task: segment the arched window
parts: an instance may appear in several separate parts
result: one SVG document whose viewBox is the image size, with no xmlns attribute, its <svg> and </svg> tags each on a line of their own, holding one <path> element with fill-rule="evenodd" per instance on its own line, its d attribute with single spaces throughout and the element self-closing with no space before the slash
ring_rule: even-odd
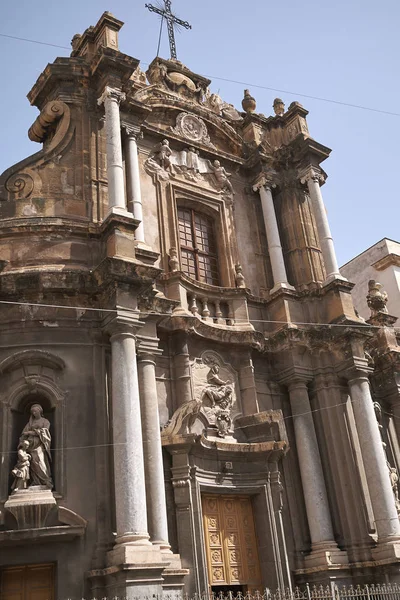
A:
<svg viewBox="0 0 400 600">
<path fill-rule="evenodd" d="M 199 281 L 214 285 L 219 285 L 218 260 L 212 219 L 205 215 L 197 212 L 189 208 L 178 208 L 179 233 L 181 254 L 181 269 L 187 275 Z"/>
</svg>

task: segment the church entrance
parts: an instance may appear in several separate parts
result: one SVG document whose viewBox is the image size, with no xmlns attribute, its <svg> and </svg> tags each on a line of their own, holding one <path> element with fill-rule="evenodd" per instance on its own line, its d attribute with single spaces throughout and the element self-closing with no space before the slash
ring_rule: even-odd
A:
<svg viewBox="0 0 400 600">
<path fill-rule="evenodd" d="M 260 569 L 251 500 L 249 496 L 229 496 L 204 494 L 202 498 L 203 517 L 209 582 L 212 592 L 251 592 L 262 589 Z"/>
<path fill-rule="evenodd" d="M 0 571 L 0 579 L 1 583 L 0 592 L 0 600 L 54 600 L 55 596 L 54 589 L 54 564 L 40 564 L 38 565 L 27 565 L 5 568 Z"/>
</svg>

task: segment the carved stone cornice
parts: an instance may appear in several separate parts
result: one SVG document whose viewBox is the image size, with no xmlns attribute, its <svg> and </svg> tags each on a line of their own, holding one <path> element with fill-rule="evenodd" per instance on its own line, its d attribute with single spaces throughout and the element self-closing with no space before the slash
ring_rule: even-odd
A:
<svg viewBox="0 0 400 600">
<path fill-rule="evenodd" d="M 115 102 L 119 104 L 126 99 L 126 94 L 119 89 L 110 87 L 111 86 L 106 86 L 103 92 L 97 101 L 98 105 L 102 104 L 108 99 Z"/>
</svg>

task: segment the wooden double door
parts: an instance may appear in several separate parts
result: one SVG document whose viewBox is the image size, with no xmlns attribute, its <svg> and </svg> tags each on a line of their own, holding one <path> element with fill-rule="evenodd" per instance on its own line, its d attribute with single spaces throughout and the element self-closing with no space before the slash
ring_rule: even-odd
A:
<svg viewBox="0 0 400 600">
<path fill-rule="evenodd" d="M 202 505 L 204 525 L 204 531 L 208 568 L 209 583 L 212 591 L 218 592 L 231 590 L 243 592 L 261 590 L 262 585 L 258 552 L 251 499 L 249 496 L 236 496 L 212 495 L 204 494 L 202 498 Z"/>
<path fill-rule="evenodd" d="M 55 570 L 53 564 L 38 564 L 34 565 L 26 565 L 4 568 L 0 572 L 0 600 L 54 600 L 55 596 L 54 590 L 55 582 L 54 574 Z"/>
</svg>

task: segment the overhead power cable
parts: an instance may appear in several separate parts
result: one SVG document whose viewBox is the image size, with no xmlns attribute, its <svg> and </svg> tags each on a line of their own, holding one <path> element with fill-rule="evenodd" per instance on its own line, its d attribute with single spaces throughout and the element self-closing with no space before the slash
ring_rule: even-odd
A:
<svg viewBox="0 0 400 600">
<path fill-rule="evenodd" d="M 284 325 L 292 325 L 335 328 L 336 327 L 342 328 L 371 329 L 382 329 L 384 326 L 376 325 L 371 325 L 362 321 L 358 324 L 331 323 L 305 322 L 274 320 L 257 319 L 253 318 L 245 319 L 235 318 L 234 321 L 244 323 L 260 323 Z M 78 306 L 74 306 L 39 303 L 0 300 L 0 304 L 33 307 L 39 307 L 60 309 L 75 310 L 86 312 L 97 312 L 116 313 L 117 309 Z M 171 317 L 175 316 L 171 312 L 167 313 L 152 313 L 151 310 L 128 310 L 132 314 L 147 313 L 162 317 Z M 178 314 L 179 318 L 191 318 L 196 315 L 182 314 Z M 394 327 L 394 329 L 400 329 L 400 327 Z"/>
<path fill-rule="evenodd" d="M 361 110 L 393 116 L 400 117 L 400 113 L 375 108 L 357 104 L 354 104 L 337 100 L 286 90 L 281 89 L 248 82 L 219 77 L 220 76 L 204 75 L 213 80 L 217 80 L 244 86 L 276 92 L 282 94 L 286 94 L 294 96 L 306 98 L 314 100 L 348 107 Z M 0 33 L 0 37 L 48 46 L 71 51 L 70 47 L 63 46 L 51 43 Z M 142 66 L 150 64 L 148 63 L 141 61 Z"/>
</svg>

